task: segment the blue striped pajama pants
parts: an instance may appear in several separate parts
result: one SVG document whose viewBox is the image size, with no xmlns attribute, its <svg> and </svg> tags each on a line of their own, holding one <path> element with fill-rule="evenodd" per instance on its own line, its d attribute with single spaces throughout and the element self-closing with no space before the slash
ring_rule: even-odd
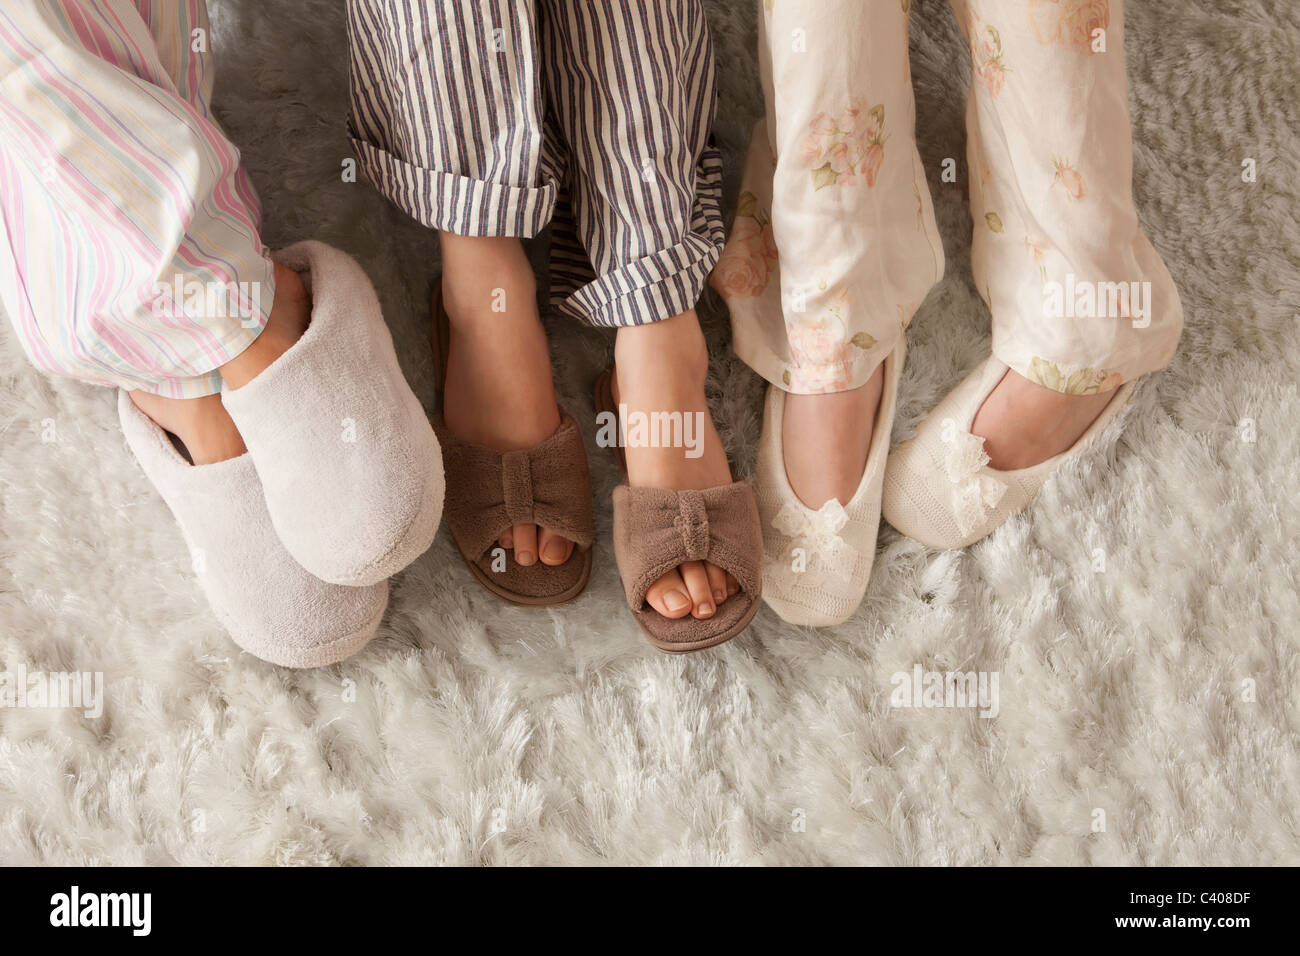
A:
<svg viewBox="0 0 1300 956">
<path fill-rule="evenodd" d="M 350 132 L 360 168 L 379 191 L 425 226 L 459 235 L 530 238 L 551 226 L 551 303 L 559 311 L 594 325 L 612 327 L 659 321 L 694 308 L 723 246 L 720 154 L 709 142 L 715 99 L 714 62 L 701 0 L 348 0 L 351 65 Z"/>
</svg>

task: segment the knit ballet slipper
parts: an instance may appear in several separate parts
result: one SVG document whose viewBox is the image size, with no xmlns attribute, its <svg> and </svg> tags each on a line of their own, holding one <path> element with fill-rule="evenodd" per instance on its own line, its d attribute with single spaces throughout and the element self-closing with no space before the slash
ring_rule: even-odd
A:
<svg viewBox="0 0 1300 956">
<path fill-rule="evenodd" d="M 834 498 L 817 509 L 808 508 L 793 492 L 788 479 L 781 436 L 786 392 L 769 385 L 756 469 L 755 492 L 762 524 L 764 545 L 763 598 L 782 619 L 795 625 L 819 627 L 841 624 L 854 614 L 866 591 L 872 570 L 881 513 L 881 494 L 906 347 L 902 339 L 884 361 L 883 386 L 865 469 L 856 492 L 846 505 Z"/>
<path fill-rule="evenodd" d="M 1134 383 L 1124 383 L 1091 426 L 1070 449 L 1043 462 L 1024 469 L 1001 471 L 989 467 L 983 439 L 970 433 L 974 419 L 985 400 L 1009 369 L 992 355 L 949 394 L 919 423 L 914 437 L 892 449 L 886 469 L 882 506 L 885 519 L 902 533 L 930 547 L 955 551 L 983 538 L 1029 506 L 1047 479 L 1062 465 L 1085 454 L 1125 406 L 1134 391 Z"/>
</svg>

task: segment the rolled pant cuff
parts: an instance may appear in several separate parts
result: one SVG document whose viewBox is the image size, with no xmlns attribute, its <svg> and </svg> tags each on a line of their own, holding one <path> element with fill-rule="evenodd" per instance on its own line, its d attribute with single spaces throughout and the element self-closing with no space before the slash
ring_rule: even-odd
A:
<svg viewBox="0 0 1300 956">
<path fill-rule="evenodd" d="M 113 369 L 108 361 L 98 363 L 99 374 L 78 374 L 74 377 L 90 384 L 143 392 L 173 399 L 194 399 L 221 393 L 223 385 L 220 369 L 246 351 L 265 330 L 273 310 L 277 288 L 273 261 L 263 253 L 252 252 L 240 265 L 238 272 L 228 281 L 211 279 L 212 263 L 196 265 L 193 271 L 156 285 L 156 290 L 171 292 L 174 287 L 182 290 L 171 301 L 177 316 L 168 320 L 177 328 L 182 319 L 203 332 L 201 346 L 184 355 L 171 354 L 172 365 L 187 374 L 162 377 L 158 369 Z M 184 311 L 191 283 L 202 284 L 219 281 L 225 286 L 224 299 L 214 300 L 210 290 L 204 295 L 201 310 Z"/>
<path fill-rule="evenodd" d="M 214 371 L 205 375 L 182 379 L 175 379 L 139 385 L 139 390 L 166 398 L 179 399 L 193 399 L 218 394 L 222 391 L 223 381 L 219 372 Z"/>
<path fill-rule="evenodd" d="M 842 347 L 843 358 L 820 365 L 795 366 L 784 356 L 779 354 L 760 338 L 741 331 L 741 326 L 733 323 L 733 349 L 739 358 L 765 380 L 776 387 L 793 394 L 828 394 L 856 389 L 866 384 L 888 355 L 892 353 L 905 333 L 900 327 L 890 338 L 878 340 L 869 351 L 849 345 Z"/>
<path fill-rule="evenodd" d="M 709 275 L 720 255 L 721 245 L 718 240 L 692 234 L 676 245 L 620 267 L 586 284 L 570 295 L 553 297 L 552 304 L 558 311 L 593 326 L 612 327 L 643 325 L 671 318 L 693 309 L 701 296 Z"/>
<path fill-rule="evenodd" d="M 462 236 L 532 238 L 545 227 L 553 215 L 559 186 L 554 181 L 538 187 L 518 187 L 484 181 L 414 165 L 354 135 L 351 140 L 361 171 L 380 193 L 424 226 Z"/>
<path fill-rule="evenodd" d="M 1176 339 L 1173 345 L 1156 354 L 1145 348 L 1130 348 L 1117 351 L 1099 359 L 1082 359 L 1059 356 L 1041 356 L 1015 343 L 995 342 L 992 351 L 995 357 L 1013 371 L 1030 381 L 1063 394 L 1080 395 L 1108 391 L 1167 367 L 1176 349 Z"/>
</svg>

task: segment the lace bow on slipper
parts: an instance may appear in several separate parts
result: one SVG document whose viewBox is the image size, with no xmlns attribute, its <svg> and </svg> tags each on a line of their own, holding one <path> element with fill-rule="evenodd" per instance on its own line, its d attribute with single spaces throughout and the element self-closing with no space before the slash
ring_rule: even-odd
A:
<svg viewBox="0 0 1300 956">
<path fill-rule="evenodd" d="M 786 502 L 772 521 L 775 529 L 793 540 L 796 547 L 803 548 L 816 567 L 829 577 L 843 581 L 850 581 L 858 555 L 857 550 L 843 539 L 841 532 L 850 520 L 847 512 L 837 499 L 831 499 L 815 512 L 793 502 Z"/>
<path fill-rule="evenodd" d="M 944 461 L 945 472 L 952 486 L 951 505 L 955 521 L 963 534 L 971 534 L 990 516 L 1006 492 L 1006 484 L 983 472 L 990 459 L 984 449 L 984 439 L 967 432 L 957 432 L 946 442 L 947 450 Z"/>
</svg>

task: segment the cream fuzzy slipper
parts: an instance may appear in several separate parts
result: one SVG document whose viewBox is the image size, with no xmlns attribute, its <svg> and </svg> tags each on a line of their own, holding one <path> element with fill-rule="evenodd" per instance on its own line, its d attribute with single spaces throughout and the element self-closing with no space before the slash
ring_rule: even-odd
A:
<svg viewBox="0 0 1300 956">
<path fill-rule="evenodd" d="M 1070 449 L 1035 466 L 1008 472 L 989 468 L 983 439 L 969 433 L 972 423 L 984 401 L 1009 369 L 992 355 L 953 390 L 919 424 L 914 437 L 891 450 L 885 476 L 882 513 L 897 530 L 929 547 L 958 550 L 982 538 L 1030 505 L 1042 485 L 1062 464 L 1083 454 L 1122 410 L 1134 391 L 1134 383 L 1123 384 L 1090 427 Z"/>
<path fill-rule="evenodd" d="M 430 547 L 441 517 L 444 489 L 441 451 L 425 411 L 403 377 L 376 294 L 363 270 L 351 257 L 322 243 L 311 241 L 293 245 L 274 256 L 280 263 L 300 273 L 312 297 L 311 324 L 298 342 L 252 381 L 221 396 L 245 443 L 260 479 L 273 525 L 288 552 L 313 575 L 331 583 L 357 586 L 377 583 L 408 565 Z"/>
<path fill-rule="evenodd" d="M 192 556 L 198 579 L 218 620 L 241 648 L 270 663 L 291 667 L 316 667 L 338 662 L 359 651 L 375 634 L 388 601 L 387 581 L 364 587 L 330 585 L 310 575 L 284 549 L 271 522 L 250 455 L 208 465 L 193 466 L 182 457 L 164 431 L 136 407 L 125 391 L 119 391 L 119 417 L 128 444 L 143 469 L 177 519 Z"/>
<path fill-rule="evenodd" d="M 763 598 L 783 620 L 796 625 L 821 627 L 842 623 L 854 613 L 865 594 L 872 568 L 880 519 L 881 493 L 906 346 L 902 339 L 885 360 L 883 386 L 866 466 L 857 491 L 846 506 L 834 498 L 816 511 L 805 506 L 793 492 L 786 473 L 781 435 L 786 392 L 769 385 L 756 469 L 756 492 L 764 539 Z"/>
</svg>

